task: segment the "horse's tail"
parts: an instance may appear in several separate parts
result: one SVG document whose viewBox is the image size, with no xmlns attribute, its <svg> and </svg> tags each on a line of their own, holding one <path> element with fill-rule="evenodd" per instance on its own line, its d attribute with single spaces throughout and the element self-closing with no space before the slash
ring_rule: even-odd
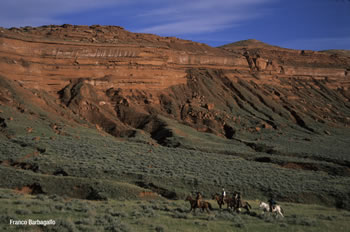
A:
<svg viewBox="0 0 350 232">
<path fill-rule="evenodd" d="M 284 213 L 284 211 L 282 207 L 280 205 L 280 208 L 283 215 Z"/>
<path fill-rule="evenodd" d="M 251 209 L 252 209 L 251 205 L 247 202 L 246 203 L 250 210 Z"/>
<path fill-rule="evenodd" d="M 213 209 L 210 203 L 208 201 L 208 207 L 210 210 L 214 210 Z"/>
</svg>

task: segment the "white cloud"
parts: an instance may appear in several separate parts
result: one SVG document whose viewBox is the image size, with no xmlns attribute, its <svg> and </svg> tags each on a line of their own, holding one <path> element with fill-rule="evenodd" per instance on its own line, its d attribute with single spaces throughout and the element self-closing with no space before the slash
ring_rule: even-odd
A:
<svg viewBox="0 0 350 232">
<path fill-rule="evenodd" d="M 20 26 L 24 26 L 28 25 L 33 26 L 68 23 L 74 24 L 74 22 L 68 22 L 64 19 L 64 15 L 68 14 L 72 15 L 86 11 L 92 11 L 98 8 L 102 8 L 115 9 L 116 16 L 113 20 L 118 23 L 118 14 L 123 11 L 130 12 L 130 15 L 122 19 L 123 21 L 134 22 L 131 30 L 139 32 L 152 33 L 171 36 L 175 35 L 194 34 L 198 34 L 208 32 L 214 32 L 239 25 L 245 20 L 257 18 L 263 14 L 260 7 L 265 3 L 273 2 L 277 0 L 176 0 L 178 1 L 167 0 L 63 0 L 1 0 L 0 15 L 0 26 L 7 27 Z M 133 15 L 134 10 L 133 7 L 137 8 L 138 15 Z M 94 15 L 87 15 L 88 18 L 93 20 Z"/>
<path fill-rule="evenodd" d="M 184 0 L 178 0 L 171 3 L 166 6 L 155 9 L 140 16 L 146 20 L 152 21 L 153 25 L 143 28 L 136 29 L 137 31 L 149 33 L 154 33 L 162 35 L 171 35 L 194 34 L 217 31 L 227 28 L 236 26 L 245 20 L 256 18 L 264 14 L 259 9 L 263 3 L 273 2 L 275 0 L 194 0 L 190 1 Z"/>
<path fill-rule="evenodd" d="M 206 32 L 210 32 L 220 30 L 229 27 L 233 26 L 233 24 L 229 25 L 226 23 L 229 19 L 225 17 L 216 17 L 215 19 L 201 18 L 192 18 L 185 20 L 172 22 L 165 24 L 158 25 L 152 26 L 144 29 L 138 30 L 141 32 L 152 33 L 166 35 L 171 35 L 192 34 L 196 34 Z"/>
</svg>

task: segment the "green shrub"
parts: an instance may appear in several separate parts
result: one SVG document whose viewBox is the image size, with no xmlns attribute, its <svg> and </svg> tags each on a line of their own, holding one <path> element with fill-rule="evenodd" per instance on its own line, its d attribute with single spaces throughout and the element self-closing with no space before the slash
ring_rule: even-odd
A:
<svg viewBox="0 0 350 232">
<path fill-rule="evenodd" d="M 85 206 L 81 206 L 77 208 L 74 208 L 74 211 L 83 213 L 87 213 L 89 210 L 88 206 L 84 205 Z"/>
<path fill-rule="evenodd" d="M 16 200 L 12 202 L 15 206 L 16 205 L 23 204 L 23 202 L 19 200 Z"/>
<path fill-rule="evenodd" d="M 57 204 L 54 206 L 56 210 L 61 211 L 63 211 L 65 207 L 64 206 L 63 204 Z"/>
<path fill-rule="evenodd" d="M 155 217 L 159 215 L 152 209 L 150 208 L 146 208 L 148 209 L 144 210 L 144 212 L 143 212 L 145 216 L 150 217 Z"/>
<path fill-rule="evenodd" d="M 173 215 L 172 213 L 172 217 L 182 219 L 188 219 L 188 215 L 190 214 L 186 213 L 178 212 L 176 211 Z"/>
<path fill-rule="evenodd" d="M 298 225 L 307 226 L 316 226 L 317 223 L 315 219 L 314 218 L 304 217 L 293 217 L 288 220 L 288 224 Z"/>
<path fill-rule="evenodd" d="M 288 226 L 288 224 L 284 223 L 282 223 L 281 222 L 280 227 L 285 228 L 289 227 Z"/>
<path fill-rule="evenodd" d="M 186 208 L 187 209 L 183 208 L 177 207 L 179 208 L 175 208 L 174 211 L 182 213 L 184 213 L 188 212 L 188 209 Z"/>
<path fill-rule="evenodd" d="M 45 207 L 47 206 L 43 206 L 39 209 L 36 209 L 31 212 L 34 214 L 44 214 L 42 215 L 47 214 L 51 212 L 48 208 Z"/>
<path fill-rule="evenodd" d="M 227 211 L 220 211 L 215 214 L 217 218 L 224 220 L 234 220 L 234 219 L 236 216 L 231 213 Z"/>
<path fill-rule="evenodd" d="M 158 232 L 165 232 L 166 231 L 164 227 L 162 226 L 157 226 L 156 228 L 155 226 L 155 231 Z"/>
<path fill-rule="evenodd" d="M 233 225 L 238 228 L 245 228 L 245 224 L 242 218 L 240 217 L 242 216 L 236 215 L 233 219 Z"/>
<path fill-rule="evenodd" d="M 42 194 L 37 194 L 39 195 L 36 195 L 34 199 L 41 200 L 39 201 L 44 201 L 48 199 L 48 197 L 47 196 Z"/>
<path fill-rule="evenodd" d="M 275 218 L 276 219 L 273 215 L 272 213 L 263 213 L 265 214 L 261 214 L 257 217 L 265 221 L 266 222 L 271 223 L 275 222 Z"/>
<path fill-rule="evenodd" d="M 92 221 L 87 218 L 83 218 L 83 219 L 76 220 L 74 223 L 77 225 L 92 225 Z"/>
<path fill-rule="evenodd" d="M 209 221 L 215 221 L 217 218 L 215 215 L 211 214 L 207 216 L 206 220 Z"/>
<path fill-rule="evenodd" d="M 95 232 L 96 230 L 97 229 L 88 225 L 77 225 L 76 227 L 79 231 L 88 232 Z"/>
<path fill-rule="evenodd" d="M 328 215 L 327 216 L 322 214 L 317 216 L 318 219 L 332 221 L 336 219 L 337 217 L 336 216 L 332 216 Z"/>
<path fill-rule="evenodd" d="M 127 232 L 131 231 L 129 227 L 124 223 L 123 224 L 120 220 L 116 220 L 114 219 L 108 218 L 107 220 L 109 221 L 106 226 L 105 224 L 104 230 L 106 231 L 117 232 Z"/>
<path fill-rule="evenodd" d="M 16 211 L 15 209 L 15 214 L 20 215 L 28 215 L 32 213 L 30 210 L 26 209 L 17 209 Z"/>
<path fill-rule="evenodd" d="M 63 198 L 60 196 L 55 194 L 48 197 L 48 198 L 54 201 L 56 201 L 63 202 Z"/>
<path fill-rule="evenodd" d="M 159 206 L 158 204 L 152 204 L 151 207 L 152 209 L 157 210 L 162 210 L 163 206 Z"/>
<path fill-rule="evenodd" d="M 41 227 L 44 232 L 76 232 L 78 231 L 75 225 L 72 221 L 71 219 L 67 219 L 61 218 L 56 220 L 56 224 L 51 226 L 43 226 Z"/>
<path fill-rule="evenodd" d="M 10 219 L 12 219 L 16 218 L 16 217 L 10 214 L 0 214 L 0 224 L 3 224 L 8 225 L 10 221 Z"/>
<path fill-rule="evenodd" d="M 1 192 L 0 195 L 0 199 L 9 199 L 13 197 L 10 197 L 10 195 L 6 193 Z"/>
<path fill-rule="evenodd" d="M 105 211 L 106 213 L 114 217 L 126 217 L 126 214 L 123 212 L 116 211 L 115 209 L 111 208 L 107 208 Z"/>
</svg>

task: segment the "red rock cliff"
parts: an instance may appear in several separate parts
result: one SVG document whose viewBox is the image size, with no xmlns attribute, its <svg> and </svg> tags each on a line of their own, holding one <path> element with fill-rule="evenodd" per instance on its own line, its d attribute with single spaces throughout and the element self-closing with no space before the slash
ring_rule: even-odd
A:
<svg viewBox="0 0 350 232">
<path fill-rule="evenodd" d="M 314 133 L 320 133 L 327 126 L 350 126 L 350 91 L 350 58 L 345 55 L 323 52 L 291 50 L 268 45 L 254 40 L 243 41 L 216 48 L 207 45 L 175 38 L 128 32 L 121 27 L 105 26 L 83 26 L 64 25 L 52 26 L 0 29 L 0 74 L 7 79 L 18 82 L 23 88 L 44 90 L 58 99 L 59 104 L 64 104 L 75 113 L 114 135 L 132 135 L 136 129 L 142 129 L 157 137 L 156 133 L 164 122 L 159 119 L 158 115 L 169 117 L 199 130 L 213 133 L 230 139 L 241 131 L 259 132 L 263 130 L 273 130 L 278 131 L 286 127 L 297 128 Z"/>
</svg>

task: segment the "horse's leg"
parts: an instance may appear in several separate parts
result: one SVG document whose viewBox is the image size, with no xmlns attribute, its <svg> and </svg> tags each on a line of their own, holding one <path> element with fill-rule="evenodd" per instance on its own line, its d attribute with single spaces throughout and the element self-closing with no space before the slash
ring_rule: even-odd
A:
<svg viewBox="0 0 350 232">
<path fill-rule="evenodd" d="M 237 207 L 237 204 L 234 204 L 233 207 L 235 212 L 238 213 L 239 213 L 239 204 Z"/>
<path fill-rule="evenodd" d="M 282 217 L 283 219 L 284 216 L 281 211 L 281 207 L 279 210 L 278 208 L 278 212 Z"/>
<path fill-rule="evenodd" d="M 275 208 L 273 208 L 272 211 L 273 214 L 274 212 L 274 217 L 277 218 L 279 213 L 278 214 L 278 210 Z"/>
<path fill-rule="evenodd" d="M 230 205 L 230 209 L 234 212 L 236 210 L 234 205 L 231 201 Z"/>
</svg>

